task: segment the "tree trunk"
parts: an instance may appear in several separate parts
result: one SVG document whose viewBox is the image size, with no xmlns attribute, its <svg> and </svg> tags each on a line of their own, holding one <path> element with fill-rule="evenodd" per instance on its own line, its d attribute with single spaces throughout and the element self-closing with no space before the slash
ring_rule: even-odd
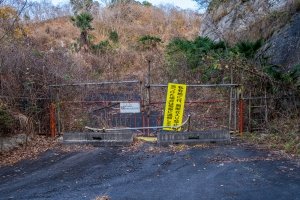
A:
<svg viewBox="0 0 300 200">
<path fill-rule="evenodd" d="M 80 40 L 80 47 L 84 49 L 84 51 L 88 51 L 89 47 L 88 36 L 88 34 L 86 30 L 82 30 L 84 31 L 81 31 Z"/>
</svg>

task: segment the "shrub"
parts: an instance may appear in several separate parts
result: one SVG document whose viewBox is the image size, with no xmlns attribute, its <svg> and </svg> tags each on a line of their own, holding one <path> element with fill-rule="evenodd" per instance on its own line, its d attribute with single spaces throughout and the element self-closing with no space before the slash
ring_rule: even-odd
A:
<svg viewBox="0 0 300 200">
<path fill-rule="evenodd" d="M 159 37 L 155 36 L 147 35 L 143 35 L 145 36 L 141 36 L 138 41 L 141 43 L 143 48 L 145 49 L 149 49 L 157 47 L 159 43 L 162 43 L 162 41 Z"/>
<path fill-rule="evenodd" d="M 91 46 L 93 52 L 96 53 L 103 53 L 107 51 L 111 48 L 111 46 L 108 40 L 104 40 L 106 41 L 102 41 L 97 44 Z"/>
<path fill-rule="evenodd" d="M 142 4 L 147 7 L 151 7 L 153 5 L 151 3 L 147 1 L 143 1 Z"/>
<path fill-rule="evenodd" d="M 219 50 L 223 51 L 227 48 L 225 42 L 221 41 L 219 42 L 215 42 L 210 39 L 206 37 L 197 37 L 194 41 L 190 41 L 185 39 L 177 38 L 173 40 L 167 45 L 167 49 L 166 51 L 169 58 L 172 59 L 172 54 L 178 54 L 179 52 L 182 53 L 187 60 L 188 66 L 188 68 L 193 69 L 197 68 L 203 59 L 208 53 L 213 51 L 218 54 Z"/>
<path fill-rule="evenodd" d="M 109 38 L 112 42 L 117 43 L 119 42 L 119 36 L 117 32 L 115 31 L 111 31 L 109 34 Z"/>
<path fill-rule="evenodd" d="M 242 41 L 236 44 L 232 49 L 233 52 L 241 54 L 247 58 L 253 58 L 255 55 L 257 51 L 257 50 L 261 48 L 264 42 L 262 39 L 260 39 L 254 42 L 248 41 Z"/>
<path fill-rule="evenodd" d="M 275 65 L 271 65 L 269 66 L 265 66 L 264 70 L 265 72 L 266 73 L 275 80 L 278 81 L 283 81 L 283 73 L 280 68 L 280 67 Z"/>
<path fill-rule="evenodd" d="M 286 85 L 290 85 L 290 86 L 295 88 L 300 87 L 300 64 L 293 66 L 288 72 L 284 72 L 281 68 L 280 66 L 273 65 L 265 67 L 265 73 L 266 73 L 274 80 L 278 82 L 280 82 Z"/>
<path fill-rule="evenodd" d="M 300 87 L 300 64 L 299 64 L 297 65 L 296 65 L 293 67 L 292 68 L 289 72 L 290 73 L 288 73 L 291 79 L 292 83 L 296 85 L 298 87 Z"/>
<path fill-rule="evenodd" d="M 6 109 L 0 108 L 0 134 L 9 134 L 13 129 L 14 123 L 14 119 L 13 117 Z"/>
</svg>

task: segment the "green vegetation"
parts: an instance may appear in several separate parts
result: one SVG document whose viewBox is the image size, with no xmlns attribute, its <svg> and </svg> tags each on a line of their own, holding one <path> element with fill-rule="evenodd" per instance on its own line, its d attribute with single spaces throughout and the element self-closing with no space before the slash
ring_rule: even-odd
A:
<svg viewBox="0 0 300 200">
<path fill-rule="evenodd" d="M 229 75 L 226 75 L 225 70 L 230 61 L 234 59 L 237 63 L 241 60 L 248 60 L 253 58 L 258 49 L 262 46 L 263 42 L 261 39 L 255 42 L 240 42 L 231 47 L 223 41 L 214 42 L 210 39 L 206 37 L 198 37 L 191 41 L 187 39 L 177 38 L 173 40 L 167 45 L 166 50 L 166 62 L 167 68 L 169 68 L 169 72 L 175 71 L 176 73 L 185 66 L 189 70 L 193 71 L 197 70 L 197 72 L 201 74 L 201 81 L 204 82 L 209 81 L 214 83 L 218 83 L 227 79 Z"/>
<path fill-rule="evenodd" d="M 223 41 L 215 42 L 208 38 L 198 37 L 193 40 L 189 40 L 182 38 L 173 39 L 166 47 L 165 52 L 166 68 L 171 79 L 180 79 L 180 76 L 184 74 L 190 74 L 188 80 L 196 80 L 205 83 L 222 83 L 227 80 L 228 81 L 230 74 L 229 66 L 233 69 L 233 73 L 236 81 L 247 86 L 249 88 L 255 85 L 263 85 L 268 88 L 269 93 L 274 94 L 283 91 L 286 92 L 286 89 L 282 90 L 284 88 L 288 88 L 292 89 L 294 94 L 300 84 L 300 65 L 293 66 L 289 71 L 285 71 L 279 66 L 270 65 L 265 61 L 259 65 L 253 66 L 256 53 L 260 49 L 264 42 L 262 39 L 253 42 L 249 41 L 242 41 L 230 46 Z M 242 75 L 240 70 L 244 71 Z M 183 79 L 180 81 L 184 81 L 187 79 Z"/>
<path fill-rule="evenodd" d="M 233 52 L 237 54 L 241 54 L 245 57 L 249 59 L 254 58 L 254 57 L 257 52 L 262 46 L 264 42 L 262 39 L 260 39 L 254 42 L 248 41 L 243 41 L 236 44 L 231 50 Z"/>
<path fill-rule="evenodd" d="M 296 65 L 293 67 L 292 68 L 289 72 L 288 74 L 289 80 L 289 81 L 297 87 L 300 88 L 300 64 L 299 64 L 297 65 Z"/>
<path fill-rule="evenodd" d="M 177 38 L 173 40 L 168 44 L 166 49 L 167 59 L 168 63 L 172 63 L 172 65 L 176 65 L 180 63 L 175 63 L 180 59 L 185 59 L 187 63 L 189 69 L 194 69 L 200 66 L 203 60 L 208 54 L 213 53 L 216 58 L 220 56 L 220 54 L 222 54 L 226 48 L 226 46 L 224 42 L 214 42 L 208 38 L 198 37 L 193 41 L 190 41 L 186 39 L 178 38 Z"/>
<path fill-rule="evenodd" d="M 273 65 L 268 65 L 264 67 L 264 71 L 274 80 L 280 82 L 281 82 L 286 85 L 289 85 L 295 88 L 299 88 L 300 86 L 300 64 L 293 66 L 290 70 L 286 72 L 282 70 L 283 69 L 279 66 Z"/>
<path fill-rule="evenodd" d="M 119 36 L 117 32 L 115 31 L 111 31 L 109 34 L 109 38 L 112 42 L 117 43 L 119 42 Z"/>
<path fill-rule="evenodd" d="M 143 49 L 148 49 L 155 48 L 159 45 L 158 44 L 162 43 L 162 41 L 159 37 L 150 35 L 143 35 L 145 36 L 141 36 L 138 41 L 142 44 Z"/>
<path fill-rule="evenodd" d="M 87 12 L 84 12 L 71 18 L 71 20 L 74 24 L 75 26 L 79 28 L 81 32 L 80 37 L 80 43 L 81 47 L 85 45 L 89 45 L 88 35 L 88 31 L 91 30 L 92 30 L 92 28 L 91 24 L 93 20 L 93 18 L 91 14 Z"/>
<path fill-rule="evenodd" d="M 2 135 L 9 134 L 13 129 L 13 127 L 15 122 L 13 117 L 6 109 L 0 108 L 0 134 L 4 134 Z"/>
<path fill-rule="evenodd" d="M 151 3 L 147 1 L 143 1 L 142 4 L 147 7 L 151 7 L 153 5 Z"/>
<path fill-rule="evenodd" d="M 99 53 L 97 54 L 102 53 L 103 53 L 109 50 L 110 48 L 111 50 L 111 46 L 108 40 L 104 40 L 106 41 L 102 41 L 97 44 L 91 46 L 91 48 L 94 53 Z"/>
</svg>

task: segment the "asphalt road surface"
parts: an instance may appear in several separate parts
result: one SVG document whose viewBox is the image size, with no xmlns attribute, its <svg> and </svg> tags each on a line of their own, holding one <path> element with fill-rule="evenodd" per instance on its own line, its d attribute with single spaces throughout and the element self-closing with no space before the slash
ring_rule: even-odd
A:
<svg viewBox="0 0 300 200">
<path fill-rule="evenodd" d="M 206 199 L 253 199 L 274 200 L 278 199 L 287 200 L 300 199 L 300 165 L 295 162 L 281 158 L 269 152 L 235 145 L 215 146 L 207 148 L 193 148 L 177 152 L 169 151 L 164 147 L 162 152 L 158 152 L 158 148 L 153 148 L 150 144 L 145 144 L 134 152 L 127 148 L 99 148 L 89 151 L 73 153 L 61 153 L 57 151 L 47 151 L 36 160 L 23 161 L 11 167 L 0 167 L 0 199 L 93 199 L 97 196 L 107 195 L 113 200 L 138 200 L 147 199 L 151 200 L 160 199 L 166 200 L 171 199 Z"/>
</svg>

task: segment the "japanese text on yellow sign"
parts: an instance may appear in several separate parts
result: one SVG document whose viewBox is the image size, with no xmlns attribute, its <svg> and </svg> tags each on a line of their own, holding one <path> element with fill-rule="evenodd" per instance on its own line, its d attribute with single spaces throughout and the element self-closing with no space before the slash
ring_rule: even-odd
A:
<svg viewBox="0 0 300 200">
<path fill-rule="evenodd" d="M 169 83 L 168 85 L 168 89 L 166 103 L 164 115 L 164 121 L 163 126 L 168 127 L 172 127 L 181 125 L 182 123 L 184 111 L 184 107 L 186 94 L 186 85 L 182 84 L 177 84 Z M 165 128 L 162 130 L 174 130 L 173 128 Z M 178 130 L 177 131 L 181 130 L 181 128 L 175 130 Z"/>
</svg>

